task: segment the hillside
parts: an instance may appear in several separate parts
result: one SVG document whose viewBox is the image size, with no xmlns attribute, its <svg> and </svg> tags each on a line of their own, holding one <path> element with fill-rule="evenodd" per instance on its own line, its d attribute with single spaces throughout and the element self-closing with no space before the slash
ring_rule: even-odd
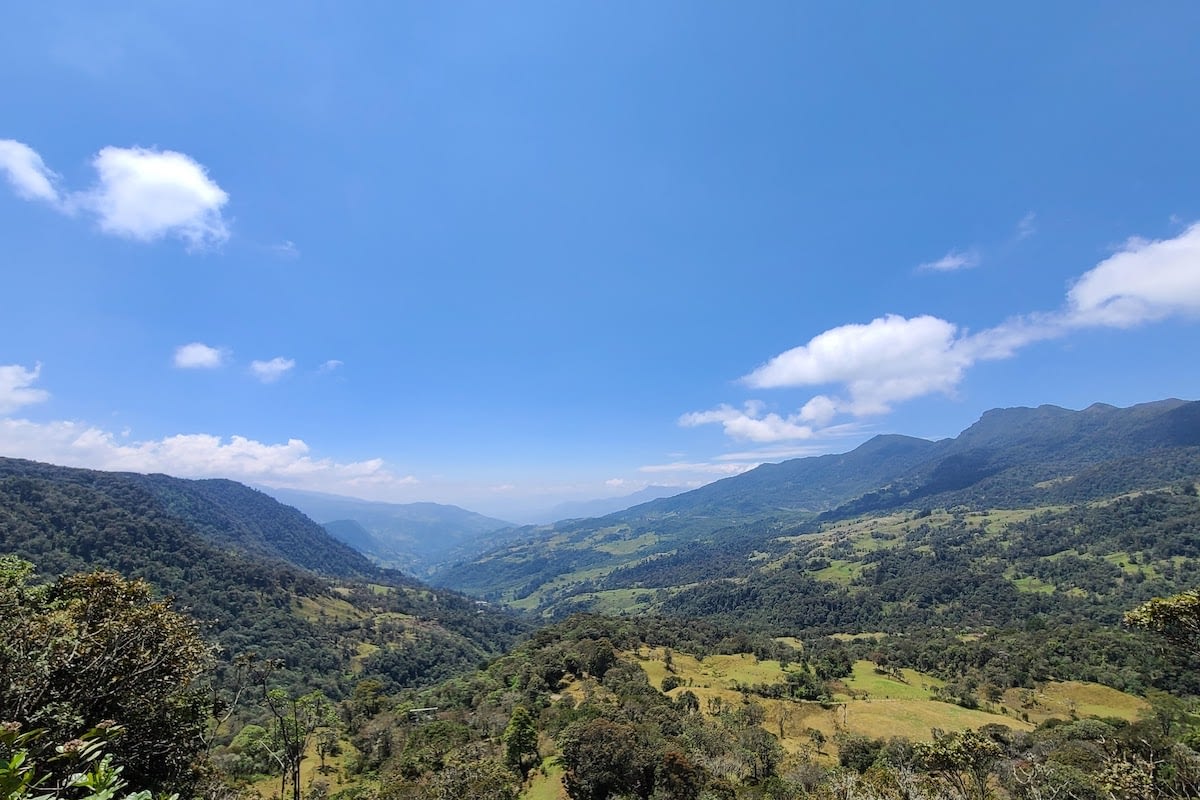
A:
<svg viewBox="0 0 1200 800">
<path fill-rule="evenodd" d="M 454 506 L 427 502 L 400 504 L 370 501 L 323 493 L 284 489 L 264 488 L 265 492 L 281 502 L 295 507 L 324 526 L 333 537 L 353 547 L 380 565 L 400 569 L 415 575 L 424 575 L 433 567 L 447 561 L 467 558 L 490 546 L 488 534 L 513 525 L 509 523 Z"/>
<path fill-rule="evenodd" d="M 220 644 L 227 659 L 247 651 L 282 660 L 291 681 L 318 686 L 334 697 L 345 693 L 348 679 L 371 675 L 394 687 L 434 681 L 500 651 L 525 629 L 519 621 L 479 607 L 473 601 L 445 591 L 434 592 L 401 574 L 382 570 L 296 511 L 254 490 L 230 481 L 189 481 L 167 477 L 80 470 L 0 458 L 0 552 L 30 560 L 44 578 L 102 568 L 145 579 L 200 621 L 205 634 Z"/>
<path fill-rule="evenodd" d="M 8 478 L 43 481 L 58 486 L 77 486 L 124 505 L 134 515 L 150 514 L 166 516 L 181 522 L 206 541 L 221 548 L 282 561 L 323 574 L 350 577 L 368 577 L 378 573 L 377 568 L 359 552 L 333 539 L 318 525 L 295 509 L 281 504 L 264 494 L 237 482 L 219 479 L 185 480 L 159 474 L 148 475 L 67 468 L 16 459 L 0 458 L 0 479 Z"/>
<path fill-rule="evenodd" d="M 1041 651 L 1058 669 L 1076 662 L 1086 668 L 1105 662 L 1088 654 L 1091 636 L 1074 636 L 1074 655 L 1063 639 L 1029 633 L 1016 638 L 934 636 L 929 646 L 955 657 L 917 670 L 895 657 L 890 639 L 776 639 L 702 621 L 577 615 L 548 627 L 510 653 L 468 676 L 398 698 L 395 706 L 372 717 L 355 715 L 347 727 L 359 757 L 355 775 L 371 789 L 404 780 L 417 787 L 417 797 L 516 798 L 560 798 L 635 797 L 848 798 L 1050 797 L 1068 787 L 1079 797 L 1192 796 L 1157 792 L 1190 785 L 1192 749 L 1173 748 L 1169 738 L 1188 729 L 1161 716 L 1170 703 L 1157 695 L 1153 702 L 1086 680 L 1058 680 L 1015 672 Z M 1126 794 L 1100 794 L 1105 776 L 1059 769 L 1069 759 L 1107 764 L 1136 763 L 1146 747 L 1171 756 L 1170 768 Z M 1130 634 L 1112 632 L 1097 639 L 1114 646 L 1111 665 L 1132 680 L 1161 666 Z M 984 785 L 1001 791 L 956 792 L 954 781 L 965 760 Z M 878 791 L 881 785 L 908 787 L 904 793 Z"/>
<path fill-rule="evenodd" d="M 571 501 L 560 503 L 530 520 L 539 523 L 548 523 L 569 519 L 598 517 L 617 512 L 658 499 L 675 496 L 683 491 L 678 487 L 658 486 L 652 485 L 631 494 L 580 501 Z"/>
<path fill-rule="evenodd" d="M 478 558 L 437 573 L 437 583 L 549 615 L 584 609 L 608 612 L 657 610 L 705 616 L 737 607 L 746 618 L 756 609 L 773 609 L 774 624 L 799 628 L 878 630 L 913 622 L 912 605 L 927 619 L 930 606 L 944 607 L 945 616 L 986 624 L 1047 608 L 1067 614 L 1098 601 L 1109 613 L 1154 591 L 1169 592 L 1186 581 L 1185 560 L 1195 557 L 1184 531 L 1196 512 L 1194 496 L 1185 491 L 1200 474 L 1200 404 L 1171 400 L 1123 409 L 1099 405 L 1078 412 L 1052 407 L 991 411 L 956 438 L 935 442 L 896 436 L 878 436 L 849 453 L 770 464 L 688 493 L 601 518 L 523 529 L 523 537 Z M 1101 529 L 1124 493 L 1154 491 L 1145 502 L 1154 507 L 1152 522 L 1127 522 L 1143 535 L 1135 545 L 1105 537 L 1070 542 L 1035 557 L 1063 561 L 1055 591 L 1026 591 L 1047 567 L 1023 559 L 1031 519 L 1078 526 L 1075 516 Z M 1066 573 L 1082 570 L 1074 559 L 1097 559 L 1111 586 Z M 891 570 L 912 578 L 893 598 L 881 588 Z M 961 589 L 954 597 L 922 597 L 915 585 L 926 579 L 943 594 Z"/>
</svg>

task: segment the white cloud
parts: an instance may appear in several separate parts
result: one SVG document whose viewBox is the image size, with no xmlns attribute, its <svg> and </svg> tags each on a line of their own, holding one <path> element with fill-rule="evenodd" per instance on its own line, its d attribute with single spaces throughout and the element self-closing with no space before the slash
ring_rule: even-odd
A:
<svg viewBox="0 0 1200 800">
<path fill-rule="evenodd" d="M 275 382 L 295 366 L 295 360 L 282 357 L 276 357 L 268 361 L 255 360 L 251 364 L 251 370 L 258 379 L 264 383 Z"/>
<path fill-rule="evenodd" d="M 812 422 L 820 425 L 824 425 L 834 418 L 837 412 L 837 404 L 833 399 L 823 395 L 817 395 L 809 400 L 802 408 L 799 413 L 799 419 L 806 422 Z"/>
<path fill-rule="evenodd" d="M 761 414 L 761 405 L 751 402 L 741 412 L 729 405 L 681 416 L 681 425 L 722 424 L 731 438 L 763 442 L 798 440 L 829 435 L 828 423 L 840 415 L 859 417 L 887 413 L 895 403 L 931 394 L 953 394 L 969 368 L 980 361 L 1006 359 L 1032 343 L 1057 338 L 1086 327 L 1126 327 L 1176 316 L 1200 316 L 1200 223 L 1195 223 L 1175 238 L 1153 241 L 1135 238 L 1073 283 L 1060 310 L 1015 316 L 994 327 L 973 334 L 945 320 L 930 316 L 907 318 L 891 314 L 864 324 L 849 324 L 822 332 L 803 345 L 783 352 L 741 379 L 744 384 L 759 389 L 817 386 L 835 386 L 835 392 L 814 395 L 793 415 Z M 1018 230 L 1030 230 L 1034 217 L 1027 214 Z"/>
<path fill-rule="evenodd" d="M 810 426 L 798 424 L 800 420 L 799 415 L 793 415 L 785 418 L 775 413 L 762 413 L 761 405 L 751 401 L 741 411 L 726 404 L 707 411 L 686 413 L 679 418 L 679 425 L 686 427 L 694 427 L 707 424 L 721 423 L 726 434 L 736 439 L 760 442 L 769 442 L 806 439 L 813 437 L 813 430 Z"/>
<path fill-rule="evenodd" d="M 1195 223 L 1174 239 L 1152 241 L 1136 238 L 1128 240 L 1123 248 L 1080 277 L 1068 291 L 1067 323 L 1076 326 L 1104 326 L 1127 327 L 1176 315 L 1200 315 L 1200 223 Z"/>
<path fill-rule="evenodd" d="M 626 480 L 619 478 L 612 478 L 608 479 L 604 482 L 607 487 L 614 488 L 620 488 L 626 485 Z"/>
<path fill-rule="evenodd" d="M 221 211 L 229 196 L 208 176 L 204 167 L 186 155 L 175 151 L 158 151 L 138 147 L 130 148 L 104 147 L 92 161 L 100 179 L 94 188 L 76 197 L 76 202 L 96 214 L 102 231 L 116 235 L 143 241 L 154 241 L 169 235 L 177 236 L 195 247 L 218 244 L 230 236 Z"/>
<path fill-rule="evenodd" d="M 0 169 L 18 196 L 24 199 L 41 200 L 56 204 L 60 198 L 54 186 L 56 175 L 46 167 L 40 155 L 30 147 L 18 141 L 5 139 L 0 141 Z"/>
<path fill-rule="evenodd" d="M 229 196 L 207 174 L 205 168 L 187 155 L 174 151 L 143 148 L 104 147 L 91 161 L 98 175 L 96 184 L 86 192 L 60 193 L 54 185 L 55 175 L 43 162 L 39 154 L 25 144 L 11 140 L 0 140 L 0 167 L 19 197 L 49 201 L 62 213 L 72 214 L 81 210 L 94 215 L 102 232 L 142 241 L 153 241 L 172 236 L 184 239 L 192 249 L 219 244 L 230 236 L 222 211 Z"/>
<path fill-rule="evenodd" d="M 155 440 L 125 443 L 112 433 L 79 422 L 57 421 L 42 424 L 18 419 L 0 419 L 0 451 L 6 455 L 78 467 L 146 473 L 161 472 L 181 477 L 222 477 L 279 486 L 349 492 L 368 487 L 404 486 L 418 482 L 411 476 L 399 477 L 388 471 L 380 458 L 342 464 L 327 458 L 313 458 L 305 441 L 290 438 L 286 443 L 270 444 L 239 436 L 225 438 L 206 434 L 181 434 Z"/>
<path fill-rule="evenodd" d="M 32 370 L 16 364 L 12 365 L 0 365 L 0 414 L 12 412 L 19 408 L 44 401 L 50 397 L 49 392 L 31 386 L 39 377 L 41 365 L 37 364 Z"/>
<path fill-rule="evenodd" d="M 973 249 L 965 251 L 951 251 L 937 261 L 922 263 L 916 268 L 920 271 L 935 271 L 944 272 L 977 267 L 982 262 L 979 253 Z"/>
<path fill-rule="evenodd" d="M 318 368 L 318 372 L 330 372 L 336 370 L 344 365 L 343 361 L 335 359 L 331 359 L 322 363 Z"/>
<path fill-rule="evenodd" d="M 931 316 L 908 318 L 888 314 L 867 324 L 851 324 L 832 329 L 816 336 L 807 343 L 778 355 L 741 380 L 753 388 L 770 388 L 844 384 L 850 395 L 848 400 L 825 397 L 812 399 L 804 408 L 807 419 L 830 418 L 831 410 L 859 415 L 885 413 L 892 403 L 935 392 L 950 392 L 959 381 L 971 357 L 959 348 L 959 331 L 953 323 Z"/>
<path fill-rule="evenodd" d="M 176 348 L 173 358 L 174 366 L 187 369 L 204 368 L 208 369 L 220 367 L 223 362 L 223 353 L 218 349 L 199 342 L 193 342 Z"/>
</svg>

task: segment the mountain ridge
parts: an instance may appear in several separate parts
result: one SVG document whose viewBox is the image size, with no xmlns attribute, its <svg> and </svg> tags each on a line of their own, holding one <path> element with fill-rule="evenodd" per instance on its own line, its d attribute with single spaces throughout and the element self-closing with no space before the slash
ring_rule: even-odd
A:
<svg viewBox="0 0 1200 800">
<path fill-rule="evenodd" d="M 933 441 L 892 434 L 877 435 L 852 451 L 769 464 L 667 499 L 657 500 L 593 520 L 575 520 L 512 531 L 505 546 L 434 573 L 435 583 L 544 612 L 561 606 L 573 596 L 635 588 L 609 578 L 617 572 L 654 562 L 659 573 L 668 564 L 678 565 L 673 574 L 724 578 L 738 573 L 730 561 L 766 547 L 774 539 L 812 534 L 828 523 L 874 514 L 958 507 L 983 509 L 1082 503 L 1127 492 L 1162 487 L 1200 474 L 1200 403 L 1170 399 L 1120 409 L 1097 404 L 1079 412 L 1052 406 L 990 410 L 956 437 Z"/>
</svg>

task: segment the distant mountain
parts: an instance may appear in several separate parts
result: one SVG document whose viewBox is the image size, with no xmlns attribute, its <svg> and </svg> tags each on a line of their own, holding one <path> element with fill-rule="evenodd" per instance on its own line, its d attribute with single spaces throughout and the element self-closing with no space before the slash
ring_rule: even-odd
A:
<svg viewBox="0 0 1200 800">
<path fill-rule="evenodd" d="M 679 487 L 657 486 L 652 485 L 632 494 L 582 501 L 571 501 L 558 504 L 542 514 L 537 515 L 537 520 L 546 523 L 569 519 L 598 517 L 627 509 L 654 500 L 677 495 L 686 490 Z"/>
<path fill-rule="evenodd" d="M 380 565 L 397 568 L 415 575 L 426 574 L 432 567 L 452 558 L 464 558 L 490 546 L 488 535 L 501 529 L 512 527 L 512 523 L 492 518 L 454 506 L 426 502 L 403 504 L 369 501 L 331 494 L 264 487 L 263 491 L 282 502 L 295 507 L 323 525 L 332 536 L 365 554 Z"/>
<path fill-rule="evenodd" d="M 748 560 L 780 550 L 776 543 L 816 534 L 837 521 L 898 512 L 918 513 L 936 509 L 986 510 L 1070 506 L 1196 480 L 1200 473 L 1200 403 L 1172 399 L 1122 409 L 1099 404 L 1077 412 L 1052 406 L 991 410 L 957 437 L 936 442 L 897 435 L 877 436 L 851 452 L 770 464 L 671 498 L 657 500 L 599 518 L 528 527 L 507 534 L 502 547 L 434 574 L 437 583 L 491 599 L 554 613 L 583 607 L 613 612 L 663 607 L 651 592 L 631 595 L 633 589 L 676 590 L 679 586 L 748 575 Z"/>
</svg>

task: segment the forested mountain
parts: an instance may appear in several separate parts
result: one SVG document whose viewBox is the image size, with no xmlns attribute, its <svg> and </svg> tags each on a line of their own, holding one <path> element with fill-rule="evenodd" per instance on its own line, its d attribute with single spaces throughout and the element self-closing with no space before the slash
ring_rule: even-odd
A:
<svg viewBox="0 0 1200 800">
<path fill-rule="evenodd" d="M 377 573 L 376 567 L 359 552 L 330 537 L 326 531 L 295 509 L 281 504 L 261 492 L 230 480 L 185 480 L 159 474 L 118 473 L 68 468 L 16 459 L 0 458 L 0 479 L 39 481 L 58 486 L 74 486 L 103 495 L 136 515 L 153 514 L 171 518 L 184 524 L 194 533 L 219 548 L 235 550 L 245 555 L 264 556 L 328 575 L 367 577 Z"/>
<path fill-rule="evenodd" d="M 500 529 L 512 527 L 511 523 L 489 517 L 454 506 L 426 502 L 402 504 L 369 501 L 323 493 L 284 489 L 264 488 L 265 492 L 281 502 L 295 507 L 323 525 L 330 534 L 368 556 L 380 565 L 401 569 L 420 576 L 444 561 L 466 558 L 491 546 L 488 534 Z"/>
<path fill-rule="evenodd" d="M 1200 473 L 1200 403 L 1169 400 L 1122 409 L 1098 404 L 1077 412 L 1049 406 L 991 411 L 956 438 L 934 442 L 898 436 L 878 436 L 849 453 L 767 465 L 690 492 L 594 520 L 576 520 L 522 530 L 523 537 L 476 559 L 444 570 L 435 577 L 438 583 L 553 615 L 583 608 L 605 611 L 659 609 L 710 615 L 723 606 L 751 609 L 749 587 L 757 581 L 778 580 L 782 564 L 825 564 L 797 574 L 818 573 L 837 562 L 837 580 L 814 578 L 804 591 L 789 584 L 788 597 L 809 596 L 816 605 L 804 612 L 772 595 L 759 598 L 795 628 L 820 624 L 875 629 L 886 627 L 866 595 L 852 593 L 846 583 L 882 576 L 893 568 L 911 578 L 913 568 L 942 588 L 962 583 L 977 593 L 994 584 L 1006 614 L 1048 601 L 1023 590 L 1044 567 L 1009 563 L 1011 545 L 1022 540 L 1025 520 L 1056 514 L 1084 513 L 1088 505 L 1135 491 L 1167 490 L 1147 500 L 1171 521 L 1140 526 L 1147 539 L 1133 550 L 1106 539 L 1060 547 L 1106 559 L 1112 578 L 1124 573 L 1113 565 L 1159 552 L 1159 566 L 1140 571 L 1157 579 L 1176 574 L 1177 558 L 1193 558 L 1185 540 L 1171 533 L 1172 525 L 1193 515 L 1192 495 L 1174 490 L 1193 485 Z M 982 548 L 970 530 L 987 529 L 993 549 L 950 558 L 939 542 L 957 535 Z M 878 601 L 892 619 L 901 620 L 904 606 L 884 597 Z M 1065 607 L 1078 584 L 1065 582 L 1053 602 Z M 725 598 L 713 603 L 697 603 L 709 591 Z M 1110 610 L 1145 593 L 1134 593 L 1111 604 Z M 894 568 L 887 559 L 903 558 L 912 563 Z M 839 618 L 843 605 L 854 618 Z"/>
<path fill-rule="evenodd" d="M 128 577 L 143 578 L 202 623 L 202 631 L 220 644 L 227 658 L 253 650 L 262 658 L 279 658 L 291 681 L 318 686 L 335 698 L 347 690 L 348 682 L 369 675 L 395 687 L 433 681 L 503 649 L 527 626 L 449 591 L 434 592 L 403 574 L 381 569 L 292 508 L 230 480 L 191 481 L 160 476 L 90 471 L 0 458 L 0 551 L 32 562 L 43 578 L 107 568 Z"/>
</svg>

